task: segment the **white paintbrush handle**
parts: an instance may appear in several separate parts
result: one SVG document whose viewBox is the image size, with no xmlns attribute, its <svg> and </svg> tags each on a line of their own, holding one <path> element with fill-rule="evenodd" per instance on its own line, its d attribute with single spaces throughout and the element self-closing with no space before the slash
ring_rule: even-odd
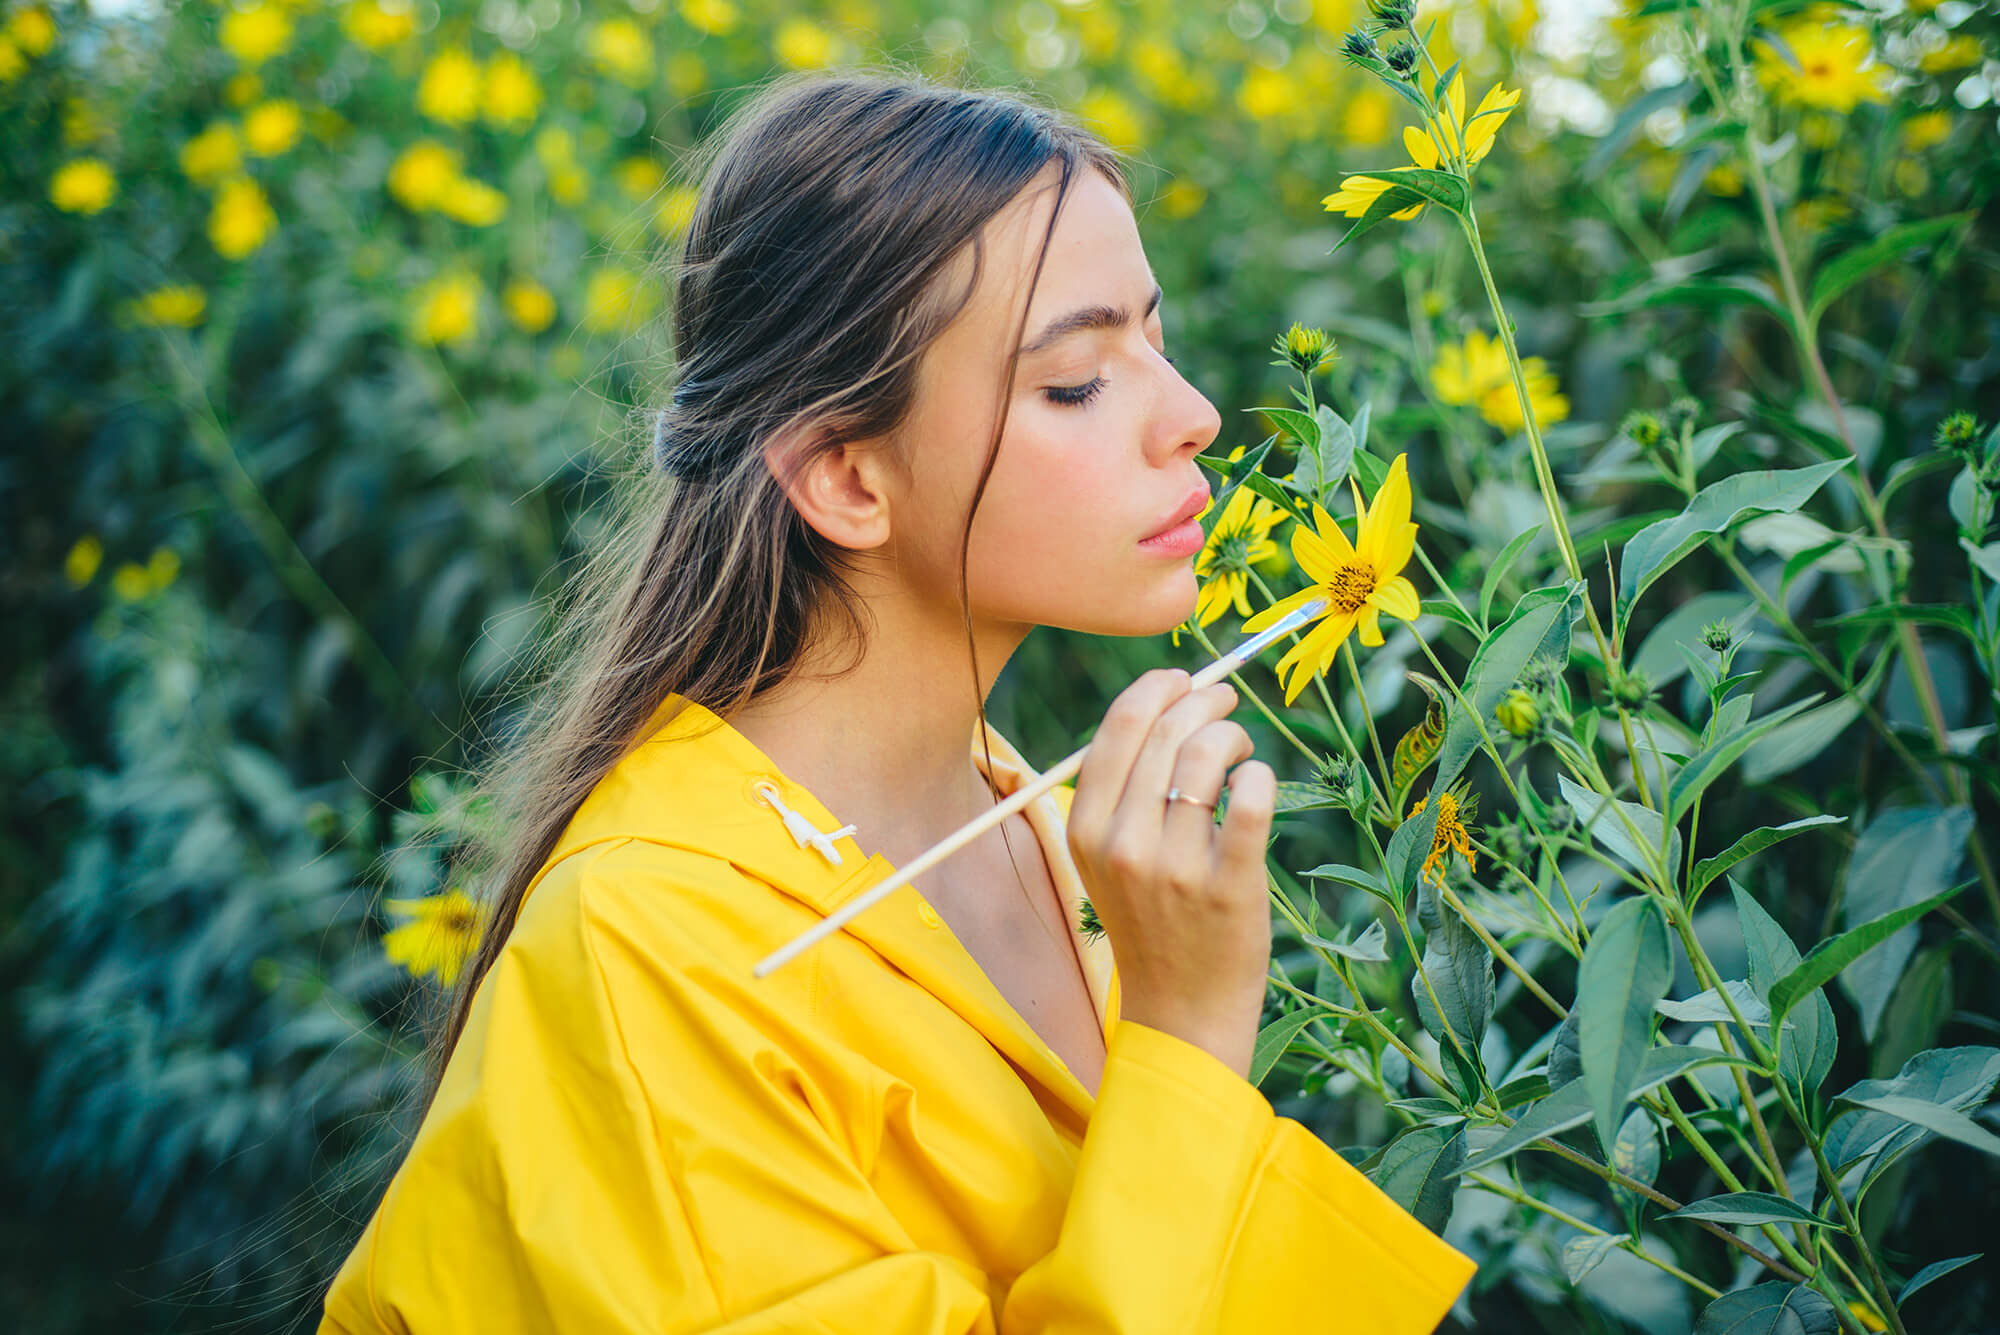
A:
<svg viewBox="0 0 2000 1335">
<path fill-rule="evenodd" d="M 990 809 L 982 813 L 872 887 L 762 959 L 753 968 L 754 977 L 764 977 L 821 940 L 833 934 L 853 918 L 1077 773 L 1089 748 L 1086 744 Z M 1318 616 L 1327 606 L 1325 599 L 1314 599 L 1240 644 L 1191 676 L 1189 690 L 1198 690 L 1219 681 L 1274 642 Z"/>
</svg>

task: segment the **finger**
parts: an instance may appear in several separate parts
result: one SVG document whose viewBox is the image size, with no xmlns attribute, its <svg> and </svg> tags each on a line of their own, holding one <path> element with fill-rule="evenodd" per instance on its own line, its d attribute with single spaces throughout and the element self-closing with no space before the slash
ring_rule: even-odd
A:
<svg viewBox="0 0 2000 1335">
<path fill-rule="evenodd" d="M 1166 793 L 1180 748 L 1198 729 L 1227 715 L 1237 706 L 1237 692 L 1227 683 L 1220 683 L 1186 695 L 1163 712 L 1155 721 L 1127 777 L 1123 794 L 1111 818 L 1111 828 L 1122 835 L 1154 841 L 1162 837 Z"/>
<path fill-rule="evenodd" d="M 1226 773 L 1231 766 L 1252 756 L 1255 746 L 1242 725 L 1226 718 L 1201 727 L 1181 746 L 1172 775 L 1172 786 L 1183 793 L 1209 801 L 1219 801 Z M 1162 846 L 1169 865 L 1204 881 L 1211 873 L 1216 859 L 1213 810 L 1178 801 L 1164 804 Z"/>
<path fill-rule="evenodd" d="M 1276 780 L 1270 765 L 1254 759 L 1239 763 L 1228 775 L 1229 804 L 1222 820 L 1216 855 L 1216 873 L 1223 883 L 1263 882 L 1266 847 L 1275 808 Z"/>
<path fill-rule="evenodd" d="M 1155 669 L 1141 675 L 1114 699 L 1089 745 L 1080 768 L 1068 821 L 1069 834 L 1088 843 L 1101 843 L 1135 761 L 1160 713 L 1188 693 L 1189 674 L 1179 669 Z"/>
</svg>

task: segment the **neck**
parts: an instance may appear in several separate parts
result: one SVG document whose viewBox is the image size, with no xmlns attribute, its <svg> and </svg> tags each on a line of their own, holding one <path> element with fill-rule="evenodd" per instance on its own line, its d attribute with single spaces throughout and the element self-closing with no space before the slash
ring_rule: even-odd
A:
<svg viewBox="0 0 2000 1335">
<path fill-rule="evenodd" d="M 979 704 L 1030 626 L 974 626 L 979 676 L 974 678 L 963 625 L 955 609 L 941 609 L 901 594 L 885 593 L 866 599 L 870 633 L 858 651 L 851 641 L 814 643 L 790 678 L 741 707 L 728 720 L 794 781 L 814 792 L 840 820 L 854 822 L 860 847 L 900 866 L 994 803 L 971 757 Z"/>
</svg>

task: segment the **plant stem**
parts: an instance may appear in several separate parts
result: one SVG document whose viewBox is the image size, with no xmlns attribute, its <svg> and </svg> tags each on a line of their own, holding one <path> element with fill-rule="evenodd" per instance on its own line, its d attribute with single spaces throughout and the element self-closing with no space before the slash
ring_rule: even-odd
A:
<svg viewBox="0 0 2000 1335">
<path fill-rule="evenodd" d="M 1240 694 L 1249 700 L 1263 715 L 1267 721 L 1311 763 L 1316 766 L 1324 759 L 1294 734 L 1237 672 L 1231 672 L 1228 677 Z M 1190 623 L 1189 629 L 1203 649 L 1214 657 L 1222 657 L 1221 653 L 1197 625 Z"/>
<path fill-rule="evenodd" d="M 1342 641 L 1341 650 L 1356 690 L 1383 787 L 1384 792 L 1393 792 L 1392 774 L 1382 748 L 1350 641 Z"/>
<path fill-rule="evenodd" d="M 1534 1210 L 1591 1236 L 1611 1236 L 1607 1230 L 1598 1228 L 1545 1203 L 1479 1173 L 1466 1173 L 1467 1180 L 1489 1192 Z M 1620 1235 L 1618 1245 L 1621 1249 L 1677 1278 L 1712 1299 L 1721 1297 L 1721 1291 L 1674 1265 L 1647 1252 L 1626 1237 Z"/>
</svg>

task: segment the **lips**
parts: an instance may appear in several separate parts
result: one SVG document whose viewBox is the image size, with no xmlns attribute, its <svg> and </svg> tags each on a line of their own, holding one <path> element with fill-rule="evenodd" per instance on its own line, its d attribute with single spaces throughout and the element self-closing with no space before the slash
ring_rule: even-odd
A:
<svg viewBox="0 0 2000 1335">
<path fill-rule="evenodd" d="M 1191 491 L 1179 507 L 1142 541 L 1161 536 L 1180 526 L 1198 514 L 1209 501 L 1212 495 L 1204 482 L 1198 485 Z"/>
</svg>

